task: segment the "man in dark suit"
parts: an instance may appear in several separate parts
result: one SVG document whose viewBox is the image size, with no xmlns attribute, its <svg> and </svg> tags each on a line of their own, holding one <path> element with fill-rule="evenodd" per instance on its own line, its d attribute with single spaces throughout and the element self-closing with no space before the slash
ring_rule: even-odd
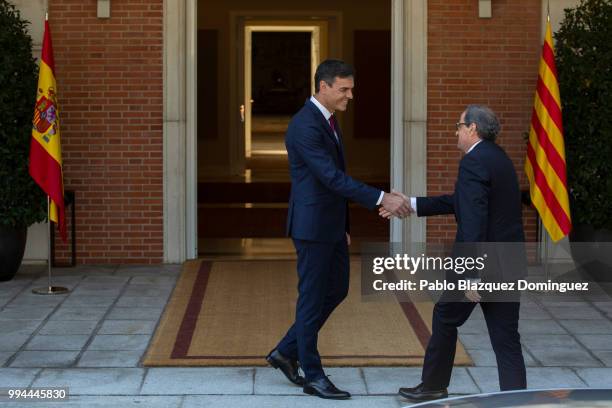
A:
<svg viewBox="0 0 612 408">
<path fill-rule="evenodd" d="M 285 142 L 287 149 L 292 183 L 287 226 L 287 234 L 292 237 L 297 252 L 298 296 L 295 321 L 284 337 L 266 359 L 273 367 L 279 368 L 291 382 L 302 386 L 305 393 L 331 399 L 350 399 L 350 394 L 335 387 L 324 373 L 317 347 L 318 332 L 332 312 L 347 295 L 349 286 L 349 259 L 348 246 L 350 242 L 348 208 L 348 201 L 351 200 L 371 209 L 381 204 L 388 212 L 404 217 L 409 211 L 409 203 L 397 193 L 385 193 L 347 176 L 341 129 L 334 115 L 335 111 L 345 111 L 349 100 L 353 98 L 354 74 L 351 66 L 339 60 L 326 60 L 319 65 L 315 74 L 315 93 L 292 119 L 288 127 Z M 298 362 L 305 374 L 304 378 L 298 374 Z"/>
<path fill-rule="evenodd" d="M 483 280 L 492 281 L 515 281 L 526 275 L 526 265 L 520 191 L 517 176 L 512 162 L 503 149 L 494 142 L 500 128 L 496 115 L 487 107 L 470 104 L 462 114 L 456 128 L 459 149 L 465 153 L 459 164 L 458 176 L 453 194 L 434 197 L 411 198 L 411 206 L 418 216 L 428 216 L 454 213 L 457 224 L 457 229 L 453 255 L 467 251 L 473 255 L 478 255 L 478 248 L 487 247 L 493 256 L 488 259 Z M 423 401 L 446 397 L 455 355 L 457 336 L 457 328 L 465 322 L 477 304 L 481 305 L 497 362 L 501 391 L 526 388 L 526 373 L 518 331 L 519 311 L 519 294 L 498 293 L 495 297 L 482 298 L 476 290 L 457 293 L 445 293 L 434 307 L 431 338 L 426 351 L 422 375 L 422 383 L 412 388 L 400 388 L 399 395 L 414 401 Z M 388 212 L 381 208 L 381 215 L 389 217 Z M 455 279 L 458 274 L 451 272 Z"/>
</svg>

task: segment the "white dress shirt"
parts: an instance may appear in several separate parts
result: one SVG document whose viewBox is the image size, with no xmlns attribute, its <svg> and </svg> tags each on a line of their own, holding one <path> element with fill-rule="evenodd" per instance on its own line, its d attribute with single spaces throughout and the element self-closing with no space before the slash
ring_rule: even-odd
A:
<svg viewBox="0 0 612 408">
<path fill-rule="evenodd" d="M 329 119 L 334 114 L 324 107 L 314 96 L 310 96 L 310 100 L 321 112 L 324 116 L 327 122 L 329 123 Z M 379 198 L 376 204 L 376 205 L 380 205 L 382 201 L 384 195 L 384 191 L 381 191 Z M 334 128 L 334 135 L 339 145 L 339 140 L 338 136 Z"/>
</svg>

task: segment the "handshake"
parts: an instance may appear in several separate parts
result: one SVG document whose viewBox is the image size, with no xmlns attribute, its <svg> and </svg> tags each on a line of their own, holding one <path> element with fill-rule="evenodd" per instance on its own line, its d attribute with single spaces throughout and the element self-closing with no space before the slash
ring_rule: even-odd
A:
<svg viewBox="0 0 612 408">
<path fill-rule="evenodd" d="M 410 206 L 410 198 L 401 193 L 391 189 L 391 193 L 384 193 L 380 208 L 379 209 L 379 215 L 384 218 L 389 219 L 395 216 L 399 218 L 403 218 L 410 215 L 416 211 Z"/>
</svg>

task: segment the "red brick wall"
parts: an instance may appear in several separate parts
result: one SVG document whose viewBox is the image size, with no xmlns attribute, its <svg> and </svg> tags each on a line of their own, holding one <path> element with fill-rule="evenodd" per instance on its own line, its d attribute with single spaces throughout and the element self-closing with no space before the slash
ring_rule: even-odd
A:
<svg viewBox="0 0 612 408">
<path fill-rule="evenodd" d="M 162 172 L 163 63 L 162 59 L 163 23 L 163 0 L 113 0 L 110 19 L 97 19 L 95 0 L 49 0 L 49 12 L 53 35 L 62 121 L 62 143 L 66 189 L 76 190 L 77 252 L 79 263 L 160 263 L 163 257 Z M 528 130 L 540 48 L 540 2 L 497 0 L 492 2 L 493 19 L 479 19 L 477 0 L 429 0 L 428 5 L 428 194 L 452 192 L 460 154 L 456 147 L 454 125 L 466 104 L 473 103 L 488 104 L 498 114 L 502 123 L 500 142 L 515 163 L 523 188 L 527 188 L 523 167 L 525 148 L 522 133 Z M 428 242 L 452 241 L 455 229 L 453 217 L 428 218 Z M 524 212 L 528 239 L 535 240 L 535 214 L 531 209 Z M 59 261 L 65 261 L 69 255 L 69 247 L 58 242 L 56 254 Z"/>
<path fill-rule="evenodd" d="M 110 19 L 97 19 L 96 14 L 97 0 L 49 0 L 49 17 L 53 38 L 62 122 L 61 130 L 65 189 L 76 190 L 77 255 L 79 263 L 160 263 L 163 258 L 162 174 L 163 62 L 163 0 L 112 0 Z M 65 261 L 69 254 L 67 246 L 60 243 L 55 251 L 59 262 Z"/>
<path fill-rule="evenodd" d="M 476 103 L 488 105 L 497 113 L 503 128 L 497 141 L 507 152 L 515 164 L 522 189 L 527 189 L 528 184 L 523 169 L 526 148 L 523 133 L 528 131 L 535 88 L 540 48 L 540 2 L 523 0 L 496 0 L 492 2 L 492 19 L 478 19 L 478 0 L 429 0 L 428 5 L 428 114 L 427 147 L 428 155 L 427 168 L 428 194 L 434 195 L 452 192 L 461 155 L 456 146 L 455 124 L 467 104 Z M 436 243 L 454 240 L 455 230 L 454 217 L 432 217 L 427 220 L 427 241 Z M 526 208 L 524 217 L 527 239 L 534 242 L 536 235 L 535 211 Z"/>
</svg>

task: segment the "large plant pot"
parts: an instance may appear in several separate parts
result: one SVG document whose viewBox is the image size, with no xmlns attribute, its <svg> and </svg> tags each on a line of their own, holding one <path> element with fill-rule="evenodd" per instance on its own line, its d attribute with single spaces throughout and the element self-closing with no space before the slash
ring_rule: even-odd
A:
<svg viewBox="0 0 612 408">
<path fill-rule="evenodd" d="M 19 229 L 8 229 L 0 226 L 0 281 L 5 281 L 13 279 L 21 264 L 24 254 L 27 237 L 27 228 Z"/>
<path fill-rule="evenodd" d="M 572 258 L 585 279 L 598 282 L 612 282 L 612 231 L 604 229 L 595 230 L 592 226 L 579 224 L 573 226 L 570 236 L 570 243 Z"/>
</svg>

